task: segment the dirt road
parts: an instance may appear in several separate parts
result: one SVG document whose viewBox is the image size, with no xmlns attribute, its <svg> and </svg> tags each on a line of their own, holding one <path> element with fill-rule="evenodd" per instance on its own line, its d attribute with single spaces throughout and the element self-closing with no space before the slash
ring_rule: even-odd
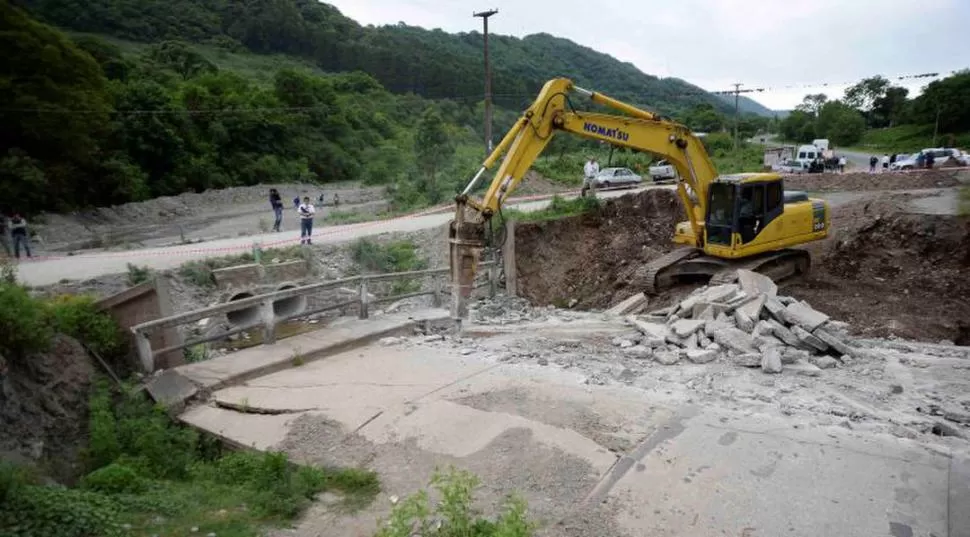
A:
<svg viewBox="0 0 970 537">
<path fill-rule="evenodd" d="M 264 248 L 288 246 L 299 244 L 299 230 L 279 232 L 217 240 L 191 245 L 136 249 L 127 251 L 90 253 L 80 255 L 39 258 L 35 261 L 25 261 L 20 265 L 18 277 L 22 282 L 36 286 L 50 285 L 63 280 L 83 280 L 109 274 L 125 273 L 128 263 L 160 270 L 175 268 L 188 261 L 217 257 L 245 252 L 258 242 Z M 453 217 L 451 209 L 436 213 L 418 216 L 402 217 L 390 220 L 324 227 L 319 225 L 314 230 L 313 239 L 316 244 L 345 242 L 363 237 L 396 232 L 410 232 L 437 227 L 450 221 Z M 514 204 L 509 206 L 526 212 L 542 209 L 550 202 L 546 199 Z M 598 193 L 601 198 L 617 197 L 629 193 L 629 189 Z M 650 188 L 672 188 L 668 186 L 655 187 Z M 565 195 L 568 199 L 576 195 Z"/>
</svg>

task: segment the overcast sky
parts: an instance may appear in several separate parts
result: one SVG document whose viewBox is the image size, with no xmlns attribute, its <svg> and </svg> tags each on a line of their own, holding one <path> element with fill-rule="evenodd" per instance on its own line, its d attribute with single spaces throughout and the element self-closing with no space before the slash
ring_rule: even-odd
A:
<svg viewBox="0 0 970 537">
<path fill-rule="evenodd" d="M 766 92 L 747 95 L 773 109 L 786 109 L 798 104 L 806 93 L 826 93 L 832 98 L 840 97 L 846 83 L 877 74 L 893 79 L 898 76 L 934 72 L 945 73 L 970 66 L 970 0 L 615 0 L 326 0 L 362 24 L 406 24 L 455 32 L 481 30 L 481 19 L 472 17 L 472 12 L 496 8 L 500 12 L 490 19 L 490 32 L 518 36 L 544 32 L 563 37 L 632 63 L 649 75 L 678 77 L 709 90 L 731 89 L 736 81 L 749 88 L 772 88 Z M 915 93 L 929 80 L 897 81 Z M 793 85 L 819 85 L 815 87 L 784 88 Z"/>
</svg>

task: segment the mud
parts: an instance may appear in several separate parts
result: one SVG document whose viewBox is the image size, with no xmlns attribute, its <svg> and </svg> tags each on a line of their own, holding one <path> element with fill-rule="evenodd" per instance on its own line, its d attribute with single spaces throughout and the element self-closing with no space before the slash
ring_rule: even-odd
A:
<svg viewBox="0 0 970 537">
<path fill-rule="evenodd" d="M 893 336 L 931 342 L 945 340 L 965 344 L 970 340 L 970 281 L 965 277 L 970 268 L 970 218 L 957 216 L 910 214 L 905 195 L 884 193 L 839 205 L 833 213 L 833 232 L 828 240 L 806 246 L 814 258 L 810 276 L 784 283 L 785 292 L 853 326 L 853 334 L 870 337 Z M 516 247 L 520 293 L 534 304 L 597 310 L 616 304 L 644 288 L 635 279 L 636 268 L 673 248 L 671 238 L 675 223 L 684 217 L 678 201 L 670 191 L 652 190 L 615 199 L 595 213 L 548 222 L 520 224 L 516 230 Z M 677 288 L 650 299 L 651 307 L 663 307 L 694 289 L 690 286 Z"/>
</svg>

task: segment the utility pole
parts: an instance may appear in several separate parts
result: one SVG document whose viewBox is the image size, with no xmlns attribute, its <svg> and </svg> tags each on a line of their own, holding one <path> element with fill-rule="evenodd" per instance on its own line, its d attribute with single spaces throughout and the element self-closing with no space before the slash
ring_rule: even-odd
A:
<svg viewBox="0 0 970 537">
<path fill-rule="evenodd" d="M 737 152 L 738 150 L 739 122 L 739 103 L 740 87 L 742 84 L 738 83 L 734 83 L 735 88 L 734 92 L 735 96 L 735 118 L 734 141 L 734 151 Z"/>
<path fill-rule="evenodd" d="M 498 9 L 492 9 L 484 12 L 473 13 L 473 17 L 480 17 L 483 19 L 484 51 L 485 83 L 485 123 L 484 127 L 485 135 L 486 157 L 491 154 L 492 148 L 492 106 L 491 77 L 488 46 L 488 18 L 498 13 Z"/>
</svg>

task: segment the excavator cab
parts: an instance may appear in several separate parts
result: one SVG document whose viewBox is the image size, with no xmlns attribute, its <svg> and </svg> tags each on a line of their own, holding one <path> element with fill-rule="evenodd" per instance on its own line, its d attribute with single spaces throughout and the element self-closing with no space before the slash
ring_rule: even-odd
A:
<svg viewBox="0 0 970 537">
<path fill-rule="evenodd" d="M 753 242 L 764 229 L 784 213 L 783 180 L 779 177 L 770 176 L 747 181 L 742 178 L 719 180 L 712 183 L 709 192 L 708 212 L 705 223 L 707 244 L 738 247 Z"/>
</svg>

